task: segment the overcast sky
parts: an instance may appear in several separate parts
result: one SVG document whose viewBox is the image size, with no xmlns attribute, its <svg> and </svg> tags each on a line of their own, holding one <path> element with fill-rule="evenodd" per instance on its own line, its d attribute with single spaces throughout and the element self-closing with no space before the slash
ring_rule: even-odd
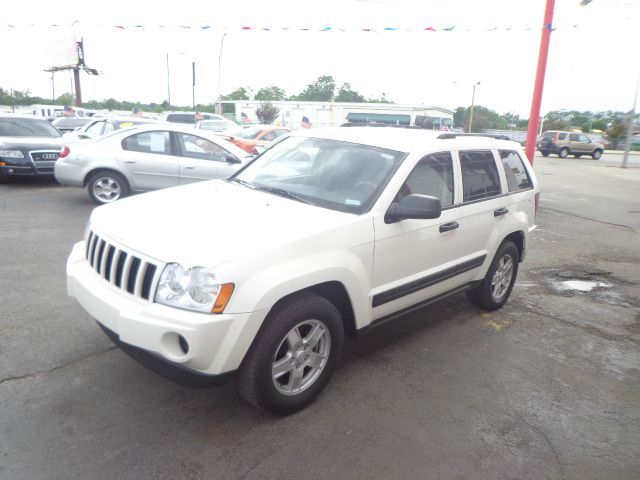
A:
<svg viewBox="0 0 640 480">
<path fill-rule="evenodd" d="M 0 87 L 28 91 L 49 99 L 52 93 L 51 76 L 42 69 L 66 62 L 68 47 L 75 36 L 84 38 L 86 63 L 103 73 L 95 78 L 82 73 L 83 100 L 114 98 L 121 100 L 160 103 L 167 98 L 167 53 L 169 58 L 171 104 L 191 105 L 191 62 L 196 62 L 196 102 L 213 103 L 218 97 L 218 60 L 225 33 L 220 74 L 222 94 L 244 85 L 256 91 L 263 86 L 276 85 L 295 95 L 320 75 L 332 75 L 338 85 L 345 82 L 367 97 L 378 97 L 383 92 L 395 103 L 419 103 L 452 109 L 470 104 L 473 83 L 481 81 L 476 91 L 476 103 L 501 112 L 514 112 L 528 118 L 546 0 L 364 0 L 202 1 L 182 0 L 178 2 L 114 0 L 107 3 L 72 0 L 61 2 L 23 0 L 3 9 L 0 21 Z M 557 0 L 542 110 L 630 110 L 640 69 L 640 57 L 637 51 L 640 0 L 593 0 L 587 7 L 579 7 L 579 0 Z M 55 74 L 55 96 L 71 91 L 70 73 Z M 432 26 L 437 32 L 423 30 Z"/>
</svg>

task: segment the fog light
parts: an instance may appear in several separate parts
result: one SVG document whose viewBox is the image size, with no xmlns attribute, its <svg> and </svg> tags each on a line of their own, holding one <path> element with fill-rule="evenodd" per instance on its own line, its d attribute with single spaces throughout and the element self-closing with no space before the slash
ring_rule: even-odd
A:
<svg viewBox="0 0 640 480">
<path fill-rule="evenodd" d="M 181 352 L 186 355 L 189 351 L 189 345 L 186 339 L 181 335 L 178 336 L 178 341 Z"/>
</svg>

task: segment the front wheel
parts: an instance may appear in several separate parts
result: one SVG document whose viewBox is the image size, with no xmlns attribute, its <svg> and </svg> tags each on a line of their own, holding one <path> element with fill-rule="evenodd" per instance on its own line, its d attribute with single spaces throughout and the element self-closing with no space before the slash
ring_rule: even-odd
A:
<svg viewBox="0 0 640 480">
<path fill-rule="evenodd" d="M 483 281 L 475 288 L 467 292 L 467 296 L 471 303 L 483 309 L 491 311 L 499 309 L 505 304 L 509 297 L 515 283 L 518 271 L 519 253 L 515 244 L 510 241 L 506 241 L 501 244 Z"/>
<path fill-rule="evenodd" d="M 569 154 L 569 150 L 567 148 L 563 148 L 559 150 L 558 156 L 561 158 L 567 158 Z"/>
<path fill-rule="evenodd" d="M 601 151 L 603 150 L 595 150 L 592 154 L 592 158 L 595 160 L 597 160 L 601 158 L 603 152 Z"/>
<path fill-rule="evenodd" d="M 326 299 L 318 295 L 306 292 L 294 296 L 274 308 L 265 321 L 241 367 L 237 379 L 239 391 L 242 397 L 256 407 L 281 415 L 293 413 L 305 407 L 315 399 L 328 382 L 341 354 L 344 338 L 343 326 L 340 314 L 334 305 Z"/>
<path fill-rule="evenodd" d="M 129 189 L 126 179 L 119 173 L 111 171 L 103 171 L 92 174 L 87 184 L 88 192 L 90 197 L 95 203 L 100 205 L 113 202 L 128 195 Z"/>
</svg>

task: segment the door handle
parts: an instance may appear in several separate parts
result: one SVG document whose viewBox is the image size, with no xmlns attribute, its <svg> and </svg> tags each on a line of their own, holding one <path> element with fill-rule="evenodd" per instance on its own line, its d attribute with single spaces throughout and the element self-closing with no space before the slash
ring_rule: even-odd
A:
<svg viewBox="0 0 640 480">
<path fill-rule="evenodd" d="M 452 222 L 451 222 L 440 225 L 439 229 L 440 233 L 442 233 L 453 230 L 457 229 L 459 226 L 458 222 L 454 221 Z"/>
<path fill-rule="evenodd" d="M 507 214 L 509 210 L 505 207 L 501 208 L 499 208 L 495 210 L 494 211 L 494 217 L 502 216 L 503 215 Z"/>
<path fill-rule="evenodd" d="M 187 170 L 194 170 L 195 168 L 194 166 L 188 165 L 184 167 Z"/>
<path fill-rule="evenodd" d="M 130 164 L 134 164 L 137 162 L 134 160 L 125 160 L 125 163 Z"/>
</svg>

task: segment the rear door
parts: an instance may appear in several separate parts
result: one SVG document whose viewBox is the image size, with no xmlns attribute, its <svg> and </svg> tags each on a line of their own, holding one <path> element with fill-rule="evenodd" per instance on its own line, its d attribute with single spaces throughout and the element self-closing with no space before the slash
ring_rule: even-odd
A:
<svg viewBox="0 0 640 480">
<path fill-rule="evenodd" d="M 131 134 L 121 141 L 121 149 L 118 155 L 119 164 L 126 171 L 134 189 L 139 191 L 165 188 L 178 185 L 179 179 L 180 157 L 174 155 L 171 140 L 171 132 L 162 130 L 155 130 Z"/>
<path fill-rule="evenodd" d="M 497 157 L 492 150 L 461 150 L 457 152 L 461 173 L 463 198 L 459 222 L 458 248 L 465 253 L 467 261 L 480 268 L 470 269 L 461 275 L 463 281 L 467 282 L 481 279 L 481 273 L 491 261 L 496 248 L 508 229 L 506 222 L 509 216 L 508 201 L 501 177 L 502 167 L 498 165 Z"/>
</svg>

